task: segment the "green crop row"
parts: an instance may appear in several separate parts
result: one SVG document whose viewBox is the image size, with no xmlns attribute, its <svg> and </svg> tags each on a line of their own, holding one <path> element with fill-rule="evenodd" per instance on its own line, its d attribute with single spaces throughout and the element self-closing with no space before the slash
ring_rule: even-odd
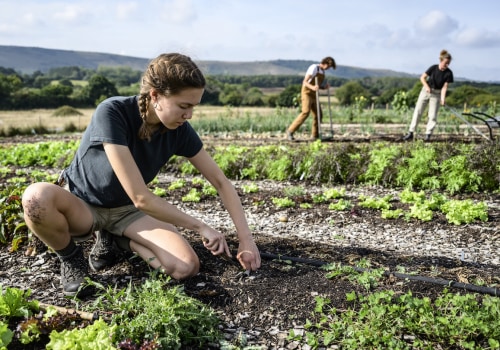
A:
<svg viewBox="0 0 500 350">
<path fill-rule="evenodd" d="M 208 146 L 208 150 L 228 177 L 234 179 L 262 180 L 266 179 L 279 181 L 288 180 L 296 180 L 318 184 L 362 184 L 428 190 L 442 190 L 452 194 L 472 192 L 497 192 L 500 187 L 500 149 L 495 144 L 439 144 L 431 145 L 420 142 L 408 144 L 391 144 L 383 142 L 366 144 L 345 143 L 331 144 L 318 142 L 300 145 L 275 144 L 256 146 Z M 173 158 L 169 165 L 185 174 L 198 174 L 190 163 L 181 158 Z"/>
<path fill-rule="evenodd" d="M 443 190 L 451 194 L 466 192 L 495 192 L 499 190 L 500 178 L 500 148 L 494 144 L 455 144 L 443 143 L 430 145 L 422 142 L 399 144 L 391 144 L 383 142 L 366 144 L 344 143 L 332 144 L 317 142 L 302 145 L 276 144 L 253 146 L 207 146 L 208 150 L 228 177 L 233 179 L 268 180 L 299 180 L 325 184 L 374 184 L 390 187 L 431 190 Z M 76 141 L 65 142 L 55 141 L 30 144 L 20 144 L 12 146 L 0 147 L 0 167 L 17 166 L 23 167 L 34 166 L 62 168 L 69 163 L 78 145 Z M 195 174 L 197 170 L 182 158 L 173 157 L 168 165 L 170 170 L 191 174 Z M 9 171 L 4 168 L 0 174 Z"/>
</svg>

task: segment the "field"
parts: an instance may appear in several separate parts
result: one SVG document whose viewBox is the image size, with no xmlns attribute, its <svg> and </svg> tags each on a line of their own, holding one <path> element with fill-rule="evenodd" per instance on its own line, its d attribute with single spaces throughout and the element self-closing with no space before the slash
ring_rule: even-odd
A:
<svg viewBox="0 0 500 350">
<path fill-rule="evenodd" d="M 211 256 L 203 247 L 197 236 L 186 230 L 180 231 L 192 244 L 202 262 L 200 274 L 186 281 L 170 281 L 166 286 L 182 286 L 187 295 L 213 308 L 220 319 L 225 342 L 204 344 L 205 349 L 369 349 L 373 348 L 416 349 L 498 349 L 500 345 L 500 306 L 498 302 L 500 279 L 500 195 L 498 191 L 458 191 L 452 194 L 442 190 L 428 191 L 446 195 L 449 200 L 483 203 L 488 207 L 486 220 L 477 218 L 467 223 L 451 223 L 445 212 L 435 211 L 430 221 L 411 215 L 412 206 L 403 200 L 403 188 L 358 183 L 325 183 L 311 179 L 238 179 L 230 175 L 240 196 L 263 259 L 262 269 L 247 276 L 234 260 Z M 20 243 L 18 249 L 13 249 L 13 243 L 0 245 L 0 285 L 32 290 L 32 298 L 47 304 L 93 312 L 109 320 L 110 312 L 103 306 L 95 307 L 96 298 L 81 300 L 64 299 L 59 286 L 59 262 L 55 255 L 33 237 Z M 218 197 L 202 195 L 199 202 L 185 200 L 189 190 L 200 186 L 195 175 L 182 174 L 174 165 L 159 176 L 155 188 L 166 188 L 180 180 L 186 180 L 185 186 L 167 192 L 166 199 L 188 213 L 195 215 L 226 234 L 232 250 L 238 249 L 232 225 Z M 222 146 L 221 156 L 232 156 L 226 147 L 250 147 L 247 157 L 255 147 L 275 147 L 298 157 L 302 147 L 313 146 L 305 136 L 302 142 L 287 142 L 282 132 L 275 135 L 203 135 L 206 146 L 212 153 Z M 91 275 L 92 279 L 112 289 L 114 298 L 117 289 L 146 283 L 151 272 L 143 261 L 124 253 L 120 262 L 109 270 Z M 377 126 L 371 134 L 358 125 L 350 127 L 345 123 L 343 133 L 337 124 L 334 139 L 327 147 L 332 147 L 331 158 L 339 149 L 346 151 L 372 142 L 378 147 L 391 146 L 400 130 L 385 134 L 387 126 Z M 45 166 L 38 164 L 19 166 L 4 166 L 2 188 L 26 186 L 21 177 L 55 176 L 62 166 Z M 1 139 L 5 147 L 46 141 L 42 135 Z M 408 214 L 389 219 L 381 216 L 380 200 L 388 197 L 391 208 Z M 431 145 L 462 144 L 463 134 L 441 135 Z M 218 118 L 235 110 L 198 109 L 199 118 Z M 480 151 L 486 150 L 498 158 L 498 152 L 479 137 L 467 140 Z M 78 134 L 65 134 L 50 140 L 78 140 Z M 45 335 L 31 348 L 42 349 L 49 336 Z M 16 340 L 9 349 L 27 349 Z M 351 203 L 350 207 L 334 209 L 341 201 Z M 313 161 L 310 166 L 322 171 L 323 165 Z M 87 255 L 93 243 L 89 241 L 83 244 Z M 387 182 L 396 174 L 386 169 Z M 346 156 L 350 163 L 356 163 L 356 156 Z M 330 166 L 329 159 L 323 159 L 324 167 Z M 328 193 L 336 193 L 338 197 L 324 197 Z M 487 310 L 482 307 L 489 303 L 494 306 Z M 389 142 L 380 144 L 382 138 L 389 138 Z M 268 169 L 274 165 L 268 158 Z M 244 114 L 255 111 L 237 111 Z"/>
<path fill-rule="evenodd" d="M 270 135 L 277 137 L 282 137 L 287 127 L 299 113 L 298 108 L 242 107 L 218 106 L 200 106 L 195 109 L 191 123 L 200 134 L 206 136 L 217 134 L 227 135 L 229 132 L 233 135 L 240 134 L 242 130 L 251 130 L 251 134 Z M 322 135 L 327 136 L 331 135 L 332 131 L 340 138 L 346 141 L 387 139 L 396 141 L 407 132 L 408 127 L 411 117 L 409 113 L 399 114 L 389 109 L 369 109 L 357 110 L 346 107 L 339 107 L 332 102 L 329 110 L 326 96 L 321 96 L 322 106 L 324 113 L 321 129 Z M 76 131 L 84 130 L 92 117 L 93 109 L 77 109 L 78 115 L 54 116 L 56 110 L 48 109 L 37 109 L 26 111 L 0 111 L 0 133 L 5 136 L 12 136 L 20 134 L 33 134 L 49 132 Z M 485 124 L 469 117 L 470 126 L 444 108 L 440 110 L 439 121 L 434 133 L 438 140 L 462 140 L 466 142 L 474 142 L 478 140 L 490 138 L 489 131 Z M 303 135 L 298 137 L 307 139 L 310 132 L 311 116 L 298 132 Z M 425 118 L 420 124 L 420 133 L 425 126 Z M 498 137 L 498 127 L 493 132 L 493 138 Z"/>
<path fill-rule="evenodd" d="M 54 109 L 36 109 L 25 111 L 0 111 L 0 129 L 17 128 L 27 128 L 43 126 L 50 130 L 63 130 L 66 125 L 72 124 L 76 126 L 78 130 L 85 129 L 91 119 L 94 109 L 77 109 L 82 115 L 70 115 L 62 117 L 54 116 Z M 205 106 L 196 108 L 193 118 L 208 119 L 216 119 L 221 115 L 227 113 L 228 107 L 220 107 Z M 273 108 L 240 107 L 234 110 L 235 115 L 244 115 L 250 113 L 251 115 L 260 114 L 266 116 L 272 115 L 275 112 Z"/>
</svg>

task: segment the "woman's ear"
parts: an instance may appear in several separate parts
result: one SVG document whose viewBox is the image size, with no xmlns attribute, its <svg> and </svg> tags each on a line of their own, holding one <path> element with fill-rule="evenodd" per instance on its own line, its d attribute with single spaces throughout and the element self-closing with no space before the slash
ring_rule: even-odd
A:
<svg viewBox="0 0 500 350">
<path fill-rule="evenodd" d="M 151 98 L 151 100 L 153 103 L 157 102 L 158 94 L 156 90 L 155 89 L 151 89 L 149 93 L 149 94 Z"/>
</svg>

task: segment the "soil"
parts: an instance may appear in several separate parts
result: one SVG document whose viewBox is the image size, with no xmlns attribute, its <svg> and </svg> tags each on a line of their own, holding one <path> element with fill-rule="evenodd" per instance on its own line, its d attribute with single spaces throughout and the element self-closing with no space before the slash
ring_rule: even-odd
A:
<svg viewBox="0 0 500 350">
<path fill-rule="evenodd" d="M 346 300 L 346 294 L 353 291 L 364 294 L 390 289 L 398 293 L 412 292 L 414 296 L 434 298 L 442 293 L 445 286 L 431 281 L 438 279 L 468 283 L 477 280 L 483 280 L 489 285 L 500 285 L 500 266 L 467 262 L 442 256 L 404 255 L 395 253 L 386 247 L 377 250 L 354 246 L 342 247 L 334 243 L 328 244 L 292 237 L 272 237 L 255 232 L 255 239 L 263 255 L 262 267 L 257 271 L 247 275 L 235 261 L 214 256 L 203 247 L 198 236 L 189 231 L 181 230 L 182 234 L 191 242 L 202 263 L 200 273 L 189 280 L 172 282 L 183 285 L 187 294 L 211 306 L 219 315 L 222 322 L 221 329 L 229 342 L 268 349 L 308 349 L 306 344 L 286 339 L 290 329 L 301 332 L 306 319 L 311 319 L 315 304 L 314 296 L 322 296 L 331 300 L 336 309 L 343 310 L 352 307 Z M 69 308 L 81 309 L 93 301 L 92 297 L 80 301 L 64 298 L 59 285 L 59 262 L 55 255 L 47 250 L 41 242 L 34 238 L 14 252 L 10 252 L 10 246 L 0 246 L 0 285 L 32 290 L 32 298 L 44 303 Z M 418 271 L 418 275 L 430 277 L 431 282 L 408 280 L 389 275 L 383 278 L 378 285 L 368 292 L 361 285 L 343 278 L 329 279 L 325 277 L 326 272 L 320 267 L 325 263 L 339 263 L 351 266 L 363 258 L 368 259 L 374 269 L 382 267 L 390 271 Z M 92 273 L 91 278 L 103 284 L 125 288 L 130 283 L 139 283 L 148 277 L 150 271 L 146 263 L 131 255 L 125 254 L 122 260 L 114 266 L 99 273 Z M 244 206 L 250 210 L 268 211 L 269 215 L 276 212 L 270 197 L 282 197 L 281 189 L 261 191 L 258 196 L 241 194 Z M 355 213 L 346 216 L 346 220 L 359 221 L 366 225 L 380 225 L 380 213 L 374 210 L 363 210 L 362 215 Z M 42 342 L 28 346 L 21 345 L 16 339 L 8 349 L 44 349 Z M 500 217 L 498 213 L 489 217 L 487 225 L 500 227 Z M 222 226 L 221 231 L 227 233 L 230 247 L 236 250 L 237 242 L 231 238 L 232 232 Z M 425 229 L 434 224 L 416 221 L 411 223 L 415 229 Z M 203 199 L 209 205 L 220 206 L 218 199 L 208 197 Z M 92 241 L 83 243 L 87 255 L 90 250 Z M 452 288 L 454 292 L 469 293 L 465 288 Z M 258 201 L 265 204 L 257 207 L 252 204 Z M 401 219 L 401 225 L 408 224 Z M 193 209 L 199 204 L 193 203 Z M 296 211 L 305 210 L 296 207 Z"/>
</svg>

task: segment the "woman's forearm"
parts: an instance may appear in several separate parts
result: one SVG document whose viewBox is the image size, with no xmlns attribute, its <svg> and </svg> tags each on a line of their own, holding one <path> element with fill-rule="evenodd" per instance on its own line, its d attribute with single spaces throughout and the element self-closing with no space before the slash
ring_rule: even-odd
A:
<svg viewBox="0 0 500 350">
<path fill-rule="evenodd" d="M 223 184 L 219 191 L 219 195 L 234 224 L 236 228 L 239 240 L 244 239 L 252 238 L 252 236 L 241 201 L 233 185 L 228 181 L 224 184 Z"/>
</svg>

